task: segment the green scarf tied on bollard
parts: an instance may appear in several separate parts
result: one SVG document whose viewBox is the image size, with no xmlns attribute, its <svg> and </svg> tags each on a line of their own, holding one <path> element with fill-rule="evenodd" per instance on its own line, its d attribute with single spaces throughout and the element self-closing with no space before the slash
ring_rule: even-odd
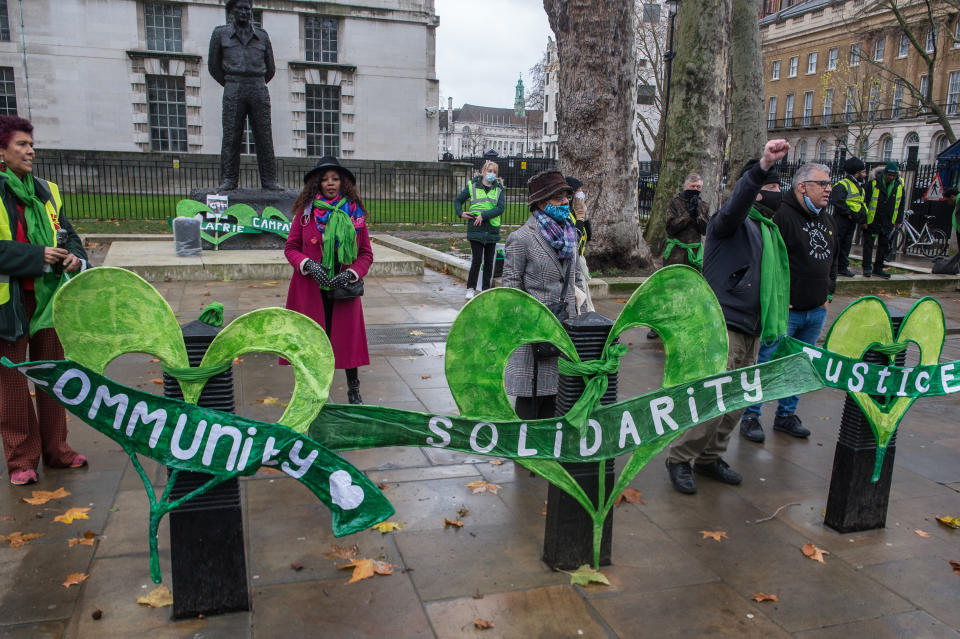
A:
<svg viewBox="0 0 960 639">
<path fill-rule="evenodd" d="M 7 185 L 16 197 L 25 204 L 24 214 L 27 224 L 26 234 L 30 243 L 37 246 L 56 247 L 56 238 L 54 229 L 43 202 L 37 197 L 34 178 L 29 172 L 22 180 L 8 168 L 2 174 L 7 179 Z M 36 309 L 30 321 L 30 336 L 43 329 L 53 327 L 51 304 L 55 293 L 64 280 L 62 276 L 49 271 L 33 279 L 36 299 Z"/>
<path fill-rule="evenodd" d="M 760 225 L 762 241 L 761 272 L 761 322 L 762 328 L 761 339 L 762 343 L 772 343 L 786 333 L 789 304 L 789 266 L 786 248 L 779 230 L 773 220 L 763 215 L 756 207 L 752 207 L 748 215 L 750 219 L 757 221 Z"/>
<path fill-rule="evenodd" d="M 607 348 L 604 359 L 593 360 L 582 362 L 574 362 L 561 357 L 558 362 L 560 374 L 570 376 L 579 376 L 583 378 L 585 383 L 585 388 L 579 400 L 575 403 L 566 416 L 567 420 L 578 428 L 582 436 L 586 431 L 588 417 L 606 392 L 608 385 L 608 375 L 616 373 L 620 366 L 620 360 L 628 351 L 627 345 L 621 344 L 612 344 Z"/>
</svg>

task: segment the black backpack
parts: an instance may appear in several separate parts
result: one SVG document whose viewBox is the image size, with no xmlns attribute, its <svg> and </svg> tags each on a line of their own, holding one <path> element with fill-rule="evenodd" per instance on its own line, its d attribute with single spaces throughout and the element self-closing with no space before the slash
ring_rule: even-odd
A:
<svg viewBox="0 0 960 639">
<path fill-rule="evenodd" d="M 949 258 L 945 257 L 936 258 L 933 263 L 932 270 L 932 274 L 944 274 L 955 275 L 960 274 L 960 251 L 958 253 Z"/>
</svg>

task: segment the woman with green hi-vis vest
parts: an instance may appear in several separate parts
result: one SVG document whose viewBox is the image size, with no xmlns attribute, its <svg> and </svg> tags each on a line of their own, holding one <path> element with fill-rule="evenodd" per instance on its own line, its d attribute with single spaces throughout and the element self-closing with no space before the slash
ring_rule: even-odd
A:
<svg viewBox="0 0 960 639">
<path fill-rule="evenodd" d="M 64 359 L 64 352 L 53 326 L 51 308 L 54 294 L 70 273 L 85 268 L 87 257 L 81 241 L 62 212 L 62 201 L 57 184 L 33 177 L 33 127 L 29 121 L 15 116 L 0 116 L 0 277 L 0 355 L 16 362 Z M 65 409 L 45 392 L 36 392 L 36 407 L 30 396 L 27 379 L 14 369 L 0 367 L 0 426 L 7 468 L 12 485 L 35 484 L 41 457 L 46 468 L 79 468 L 87 465 L 87 459 L 68 446 Z"/>
<path fill-rule="evenodd" d="M 505 199 L 503 183 L 498 176 L 499 167 L 495 162 L 489 160 L 483 163 L 480 174 L 474 177 L 454 200 L 454 209 L 457 216 L 465 220 L 467 224 L 467 238 L 471 244 L 472 259 L 467 283 L 466 300 L 472 299 L 476 293 L 481 264 L 483 269 L 482 291 L 491 287 L 494 268 L 495 248 L 500 239 L 500 220 L 505 208 Z"/>
</svg>

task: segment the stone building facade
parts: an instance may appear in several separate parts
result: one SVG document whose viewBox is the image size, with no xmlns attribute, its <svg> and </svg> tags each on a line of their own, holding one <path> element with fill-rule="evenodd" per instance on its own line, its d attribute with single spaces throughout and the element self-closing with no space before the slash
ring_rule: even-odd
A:
<svg viewBox="0 0 960 639">
<path fill-rule="evenodd" d="M 543 111 L 527 108 L 522 116 L 518 116 L 515 109 L 490 107 L 467 104 L 454 110 L 452 98 L 448 98 L 447 109 L 440 113 L 439 154 L 449 153 L 455 158 L 479 156 L 490 150 L 495 150 L 500 156 L 521 156 L 542 155 Z"/>
<path fill-rule="evenodd" d="M 37 145 L 44 148 L 219 154 L 221 140 L 221 87 L 207 72 L 207 55 L 211 31 L 227 21 L 222 0 L 28 0 L 0 0 L 0 112 L 15 112 L 34 121 Z M 312 157 L 329 154 L 355 159 L 434 160 L 438 126 L 439 86 L 435 70 L 435 30 L 439 23 L 431 0 L 253 0 L 255 23 L 269 32 L 278 72 L 268 85 L 271 97 L 273 134 L 277 156 Z"/>
<path fill-rule="evenodd" d="M 808 0 L 801 2 L 786 0 L 764 0 L 760 23 L 764 65 L 765 112 L 770 135 L 786 138 L 792 145 L 790 160 L 829 162 L 845 155 L 856 155 L 869 162 L 932 163 L 949 142 L 941 125 L 920 107 L 906 84 L 893 78 L 891 72 L 926 90 L 928 79 L 927 65 L 901 28 L 894 13 L 875 2 L 860 0 Z M 935 29 L 930 29 L 924 3 L 905 4 L 904 14 L 914 35 L 922 40 L 927 51 L 937 51 L 933 77 L 933 100 L 945 109 L 955 133 L 960 133 L 960 72 L 960 17 L 933 1 Z M 873 61 L 891 71 L 881 71 Z"/>
</svg>

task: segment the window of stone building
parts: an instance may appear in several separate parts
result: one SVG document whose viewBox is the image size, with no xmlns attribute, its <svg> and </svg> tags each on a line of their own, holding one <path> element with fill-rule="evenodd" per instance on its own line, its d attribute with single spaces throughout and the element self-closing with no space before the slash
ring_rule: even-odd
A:
<svg viewBox="0 0 960 639">
<path fill-rule="evenodd" d="M 818 52 L 813 52 L 808 55 L 807 66 L 807 74 L 813 74 L 817 72 Z"/>
<path fill-rule="evenodd" d="M 960 48 L 960 19 L 959 17 L 956 23 L 953 37 L 953 41 L 952 48 Z"/>
<path fill-rule="evenodd" d="M 903 159 L 906 162 L 916 162 L 919 150 L 919 138 L 918 134 L 914 132 L 911 132 L 906 135 L 904 140 Z"/>
<path fill-rule="evenodd" d="M 789 62 L 788 73 L 788 77 L 792 78 L 796 77 L 798 69 L 798 64 L 799 56 L 795 56 L 790 58 Z"/>
<path fill-rule="evenodd" d="M 304 39 L 306 61 L 336 63 L 338 59 L 338 20 L 334 18 L 315 16 L 307 16 L 305 20 Z"/>
<path fill-rule="evenodd" d="M 0 0 L 0 41 L 10 41 L 10 33 L 7 0 Z"/>
<path fill-rule="evenodd" d="M 152 151 L 170 152 L 184 152 L 188 151 L 185 88 L 184 78 L 180 76 L 166 76 L 148 75 L 146 79 L 150 134 L 150 147 Z"/>
<path fill-rule="evenodd" d="M 906 58 L 909 52 L 910 42 L 908 37 L 904 32 L 900 37 L 897 58 Z"/>
<path fill-rule="evenodd" d="M 661 8 L 659 4 L 652 2 L 644 2 L 642 9 L 642 21 L 649 23 L 659 23 L 660 19 L 660 14 Z"/>
<path fill-rule="evenodd" d="M 545 94 L 544 97 L 544 113 L 550 112 L 549 111 L 549 94 Z"/>
<path fill-rule="evenodd" d="M 846 93 L 844 109 L 844 115 L 847 122 L 853 122 L 856 102 L 856 87 L 848 87 Z"/>
<path fill-rule="evenodd" d="M 769 97 L 768 124 L 768 128 L 774 128 L 775 126 L 777 105 L 777 100 L 776 96 Z"/>
<path fill-rule="evenodd" d="M 771 80 L 779 80 L 780 78 L 781 60 L 777 60 L 772 62 Z"/>
<path fill-rule="evenodd" d="M 891 117 L 895 119 L 901 117 L 904 93 L 904 82 L 901 80 L 896 80 L 894 86 L 893 98 L 892 102 Z"/>
<path fill-rule="evenodd" d="M 949 74 L 946 109 L 948 115 L 956 115 L 960 109 L 957 104 L 960 103 L 960 71 L 956 71 Z"/>
<path fill-rule="evenodd" d="M 805 126 L 809 126 L 812 120 L 813 104 L 813 91 L 804 92 L 803 120 L 802 123 Z"/>
<path fill-rule="evenodd" d="M 938 156 L 945 150 L 948 145 L 948 141 L 945 135 L 941 131 L 935 138 L 932 147 L 933 154 L 932 155 L 931 162 L 936 162 Z"/>
<path fill-rule="evenodd" d="M 805 163 L 807 159 L 807 140 L 801 139 L 798 143 L 796 147 L 796 152 L 795 161 L 799 164 Z"/>
<path fill-rule="evenodd" d="M 855 67 L 859 66 L 860 62 L 861 54 L 861 43 L 855 43 L 850 46 L 849 61 L 849 67 Z"/>
<path fill-rule="evenodd" d="M 307 156 L 339 156 L 340 144 L 340 86 L 306 84 L 306 112 Z"/>
<path fill-rule="evenodd" d="M 933 29 L 928 29 L 926 35 L 925 50 L 928 54 L 934 52 L 936 44 L 937 36 L 937 31 L 934 27 Z"/>
<path fill-rule="evenodd" d="M 817 158 L 817 162 L 822 163 L 826 163 L 828 155 L 828 149 L 827 142 L 822 139 L 817 142 L 816 150 Z"/>
<path fill-rule="evenodd" d="M 637 87 L 638 89 L 638 98 L 637 103 L 640 105 L 650 105 L 654 104 L 655 98 L 655 87 L 650 85 L 641 85 Z"/>
<path fill-rule="evenodd" d="M 151 51 L 182 52 L 182 9 L 180 5 L 176 5 L 153 2 L 144 3 L 144 24 L 146 40 L 146 48 Z"/>
<path fill-rule="evenodd" d="M 892 160 L 893 142 L 892 136 L 886 135 L 880 140 L 880 160 L 883 162 L 889 162 Z"/>
<path fill-rule="evenodd" d="M 784 126 L 788 127 L 792 126 L 792 122 L 794 101 L 794 95 L 789 93 L 786 97 L 784 119 Z"/>
<path fill-rule="evenodd" d="M 17 108 L 14 69 L 11 67 L 0 67 L 0 115 L 17 115 Z"/>
<path fill-rule="evenodd" d="M 922 75 L 920 79 L 919 92 L 924 98 L 927 94 L 928 86 L 928 75 Z M 917 109 L 918 113 L 923 112 L 923 104 L 921 99 L 917 99 Z"/>
<path fill-rule="evenodd" d="M 829 71 L 836 70 L 837 66 L 838 56 L 838 48 L 831 48 L 828 52 L 827 70 Z"/>
<path fill-rule="evenodd" d="M 885 49 L 885 37 L 881 36 L 875 41 L 874 58 L 873 56 L 874 61 L 881 61 L 884 59 Z"/>
<path fill-rule="evenodd" d="M 832 105 L 834 94 L 834 88 L 829 88 L 825 90 L 823 107 L 822 118 L 822 124 L 826 125 L 830 123 L 832 114 Z"/>
<path fill-rule="evenodd" d="M 876 81 L 871 84 L 868 103 L 868 119 L 872 120 L 879 116 L 881 85 Z"/>
</svg>

